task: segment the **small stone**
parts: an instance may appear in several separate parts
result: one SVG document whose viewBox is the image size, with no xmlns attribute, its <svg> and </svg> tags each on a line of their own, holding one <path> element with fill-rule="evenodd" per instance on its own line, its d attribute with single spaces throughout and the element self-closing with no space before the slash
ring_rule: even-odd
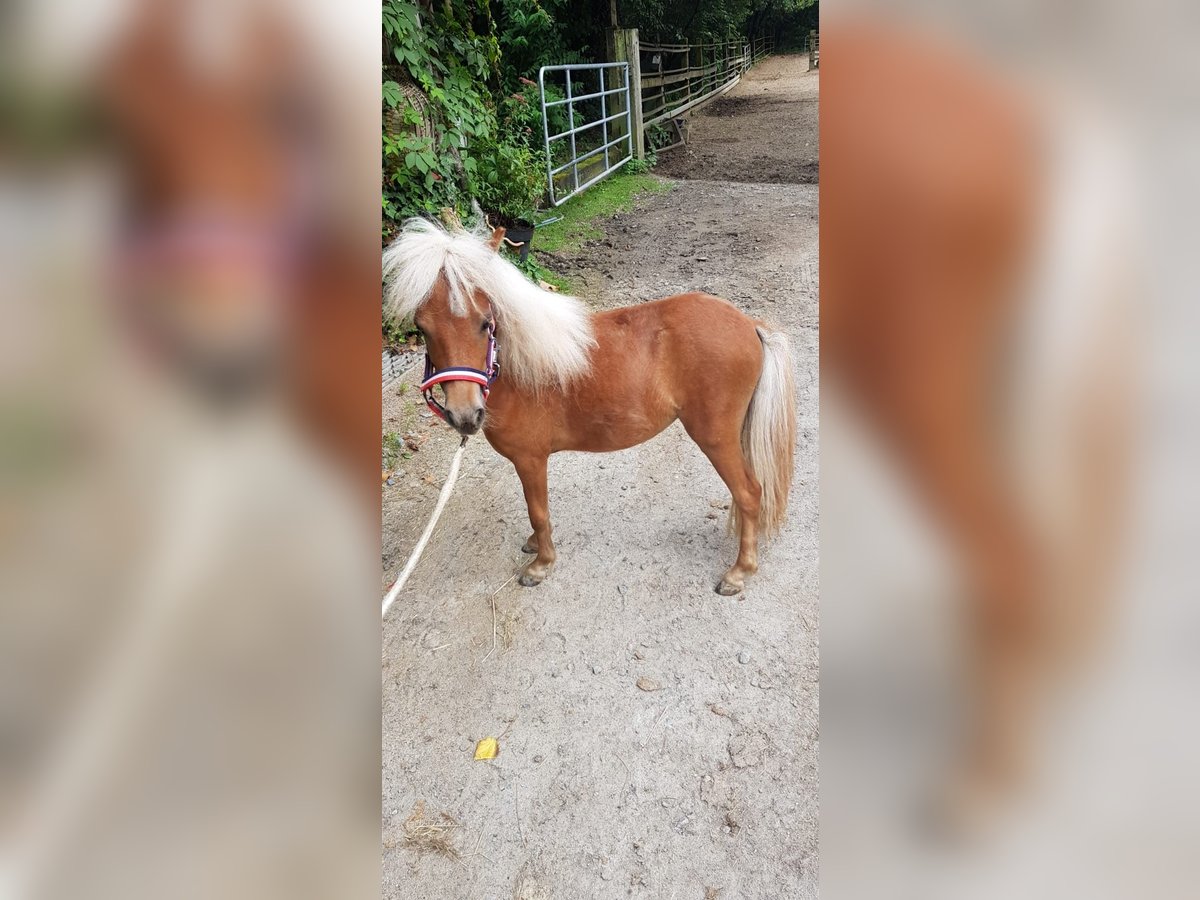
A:
<svg viewBox="0 0 1200 900">
<path fill-rule="evenodd" d="M 386 481 L 386 485 L 389 486 L 394 486 L 395 483 L 393 478 L 389 477 Z"/>
<path fill-rule="evenodd" d="M 658 681 L 644 676 L 637 678 L 636 686 L 641 690 L 645 692 L 652 692 L 660 690 L 662 686 Z"/>
<path fill-rule="evenodd" d="M 541 764 L 544 760 L 544 756 L 539 754 L 532 759 L 535 764 Z"/>
<path fill-rule="evenodd" d="M 620 584 L 617 589 L 620 595 L 624 595 L 628 589 L 626 585 Z"/>
<path fill-rule="evenodd" d="M 610 871 L 606 870 L 601 870 L 601 878 L 605 881 L 610 881 L 613 877 Z"/>
<path fill-rule="evenodd" d="M 729 825 L 725 825 L 722 827 L 722 831 L 727 835 L 731 833 L 731 829 Z"/>
<path fill-rule="evenodd" d="M 738 653 L 737 658 L 738 662 L 743 665 L 748 664 L 751 660 L 751 655 L 747 650 L 743 650 Z"/>
<path fill-rule="evenodd" d="M 599 665 L 593 665 L 592 670 L 593 674 L 597 675 L 601 674 L 602 670 Z"/>
<path fill-rule="evenodd" d="M 633 651 L 633 655 L 634 659 L 640 661 L 645 660 L 646 656 L 642 648 L 638 648 Z"/>
<path fill-rule="evenodd" d="M 573 663 L 568 663 L 567 667 L 567 671 L 573 673 L 574 669 L 574 667 Z"/>
</svg>

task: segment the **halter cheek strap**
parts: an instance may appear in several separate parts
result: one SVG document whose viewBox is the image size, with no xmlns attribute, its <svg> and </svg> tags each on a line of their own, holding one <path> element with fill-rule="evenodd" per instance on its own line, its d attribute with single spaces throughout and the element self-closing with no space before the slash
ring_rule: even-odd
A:
<svg viewBox="0 0 1200 900">
<path fill-rule="evenodd" d="M 494 321 L 489 323 L 486 371 L 465 367 L 450 367 L 440 370 L 435 369 L 427 351 L 425 361 L 424 378 L 419 388 L 427 404 L 432 412 L 445 422 L 447 417 L 445 408 L 434 396 L 433 389 L 436 385 L 454 381 L 464 381 L 478 384 L 481 388 L 485 404 L 489 394 L 491 385 L 499 374 L 499 365 L 497 361 L 497 347 Z"/>
</svg>

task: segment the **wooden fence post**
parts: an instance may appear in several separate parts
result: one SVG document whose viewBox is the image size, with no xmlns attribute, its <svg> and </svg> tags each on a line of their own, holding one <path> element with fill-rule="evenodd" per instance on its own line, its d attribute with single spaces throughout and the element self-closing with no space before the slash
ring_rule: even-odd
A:
<svg viewBox="0 0 1200 900">
<path fill-rule="evenodd" d="M 644 147 L 640 55 L 638 29 L 611 29 L 608 33 L 608 46 L 610 62 L 628 62 L 630 124 L 632 128 L 632 150 L 635 159 L 643 159 L 645 154 Z M 611 132 L 614 137 L 626 134 L 626 123 L 624 118 L 614 120 Z M 624 101 L 620 99 L 621 111 L 625 110 Z M 619 82 L 619 78 L 614 77 L 614 88 Z M 620 95 L 612 95 L 618 99 Z"/>
</svg>

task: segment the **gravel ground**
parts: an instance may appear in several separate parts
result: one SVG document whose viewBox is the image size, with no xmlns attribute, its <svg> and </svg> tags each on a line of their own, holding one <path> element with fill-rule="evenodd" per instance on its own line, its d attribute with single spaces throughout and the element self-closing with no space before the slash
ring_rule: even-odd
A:
<svg viewBox="0 0 1200 900">
<path fill-rule="evenodd" d="M 771 57 L 764 61 L 727 94 L 707 105 L 687 123 L 688 144 L 662 152 L 656 172 L 670 177 L 699 178 L 750 183 L 817 184 L 818 178 L 818 72 L 807 72 L 807 55 Z"/>
<path fill-rule="evenodd" d="M 750 156 L 706 143 L 706 125 L 691 131 L 693 158 L 730 153 L 721 181 L 702 163 L 670 168 L 677 186 L 602 224 L 606 237 L 549 261 L 582 286 L 581 295 L 596 307 L 619 306 L 692 289 L 711 291 L 790 332 L 796 363 L 800 432 L 789 521 L 782 535 L 762 550 L 760 572 L 737 598 L 718 597 L 712 586 L 737 553 L 724 528 L 728 491 L 677 423 L 649 443 L 613 455 L 559 454 L 550 460 L 550 500 L 559 560 L 546 583 L 528 590 L 514 582 L 528 525 L 519 482 L 510 464 L 477 437 L 466 448 L 462 478 L 425 555 L 383 629 L 383 889 L 391 898 L 752 898 L 817 896 L 817 211 L 815 105 L 817 74 L 806 72 L 806 57 L 768 59 L 720 102 L 731 105 L 721 127 L 789 134 L 787 141 L 760 140 Z M 384 492 L 384 582 L 395 576 L 432 509 L 458 438 L 420 412 L 412 371 L 384 393 L 384 430 L 410 435 L 418 449 L 399 459 Z M 472 760 L 476 740 L 498 736 L 501 754 L 490 762 Z M 739 99 L 773 102 L 769 118 L 755 113 L 739 126 Z M 458 859 L 431 850 L 430 833 L 444 838 Z M 811 145 L 813 159 L 794 157 L 798 141 Z M 418 835 L 418 822 L 451 827 Z M 768 167 L 756 160 L 763 151 L 777 154 Z M 757 168 L 773 183 L 751 183 Z"/>
</svg>

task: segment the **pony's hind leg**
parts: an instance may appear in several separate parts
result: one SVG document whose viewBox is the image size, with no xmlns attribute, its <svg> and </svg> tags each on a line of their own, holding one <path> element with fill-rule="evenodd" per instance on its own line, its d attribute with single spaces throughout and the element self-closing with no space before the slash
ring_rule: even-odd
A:
<svg viewBox="0 0 1200 900">
<path fill-rule="evenodd" d="M 538 554 L 526 567 L 518 580 L 524 586 L 535 586 L 544 580 L 557 557 L 552 540 L 548 505 L 547 456 L 531 457 L 518 457 L 513 461 L 522 485 L 533 533 L 523 549 Z"/>
<path fill-rule="evenodd" d="M 696 441 L 729 489 L 737 512 L 735 519 L 739 533 L 739 552 L 736 560 L 715 587 L 716 592 L 727 596 L 737 594 L 744 589 L 745 577 L 757 573 L 757 538 L 762 488 L 749 470 L 737 434 L 732 437 L 715 443 Z"/>
</svg>

